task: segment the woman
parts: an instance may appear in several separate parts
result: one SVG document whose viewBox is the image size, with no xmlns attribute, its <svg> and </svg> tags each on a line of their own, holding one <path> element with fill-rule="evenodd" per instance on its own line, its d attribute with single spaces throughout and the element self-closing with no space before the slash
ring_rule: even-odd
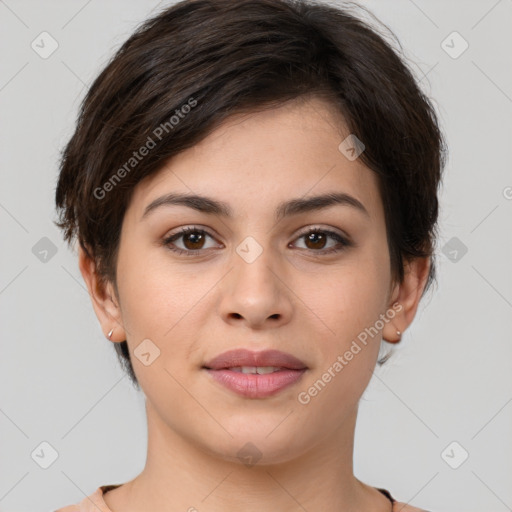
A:
<svg viewBox="0 0 512 512">
<path fill-rule="evenodd" d="M 381 342 L 397 343 L 413 320 L 421 298 L 435 276 L 433 256 L 438 210 L 438 191 L 446 150 L 433 108 L 402 60 L 375 30 L 347 11 L 317 2 L 285 0 L 194 0 L 177 3 L 143 24 L 122 47 L 92 85 L 82 105 L 77 127 L 63 154 L 55 198 L 66 240 L 79 239 L 79 265 L 101 326 L 135 386 L 145 394 L 148 429 L 148 452 L 144 471 L 128 483 L 102 486 L 77 505 L 61 508 L 60 512 L 99 510 L 104 512 L 274 510 L 405 512 L 422 510 L 398 501 L 388 490 L 369 486 L 354 477 L 352 461 L 358 403 L 373 374 Z"/>
</svg>

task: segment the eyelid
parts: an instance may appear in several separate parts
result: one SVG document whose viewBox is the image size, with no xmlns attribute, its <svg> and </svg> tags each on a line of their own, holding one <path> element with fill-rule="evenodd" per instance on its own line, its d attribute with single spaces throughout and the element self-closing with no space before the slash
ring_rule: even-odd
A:
<svg viewBox="0 0 512 512">
<path fill-rule="evenodd" d="M 162 240 L 162 244 L 165 245 L 169 244 L 174 238 L 177 240 L 187 234 L 191 232 L 199 232 L 217 241 L 217 236 L 211 233 L 210 233 L 209 229 L 196 225 L 190 225 L 188 226 L 182 226 L 176 231 L 164 236 Z M 204 252 L 207 250 L 201 249 L 196 250 L 188 250 L 183 252 L 195 253 L 193 252 Z"/>
<path fill-rule="evenodd" d="M 320 231 L 335 234 L 347 240 L 347 242 L 351 240 L 349 235 L 338 228 L 335 228 L 330 226 L 314 225 L 309 225 L 305 227 L 303 231 L 301 230 L 297 236 L 298 237 L 305 235 L 312 231 Z"/>
<path fill-rule="evenodd" d="M 330 226 L 314 225 L 309 224 L 302 228 L 298 228 L 301 230 L 295 236 L 295 238 L 305 235 L 314 230 L 329 232 L 333 232 L 339 236 L 344 238 L 350 241 L 351 237 L 346 233 L 340 230 L 336 231 L 333 230 L 339 229 Z M 168 239 L 174 236 L 192 231 L 198 231 L 203 232 L 213 238 L 217 238 L 217 235 L 210 232 L 210 228 L 203 227 L 199 225 L 187 225 L 179 228 L 174 232 L 164 236 L 164 239 Z"/>
</svg>

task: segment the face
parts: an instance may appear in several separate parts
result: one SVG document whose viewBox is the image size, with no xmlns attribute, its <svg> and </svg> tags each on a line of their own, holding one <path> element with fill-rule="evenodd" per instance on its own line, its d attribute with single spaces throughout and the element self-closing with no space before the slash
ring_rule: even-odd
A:
<svg viewBox="0 0 512 512">
<path fill-rule="evenodd" d="M 305 102 L 295 101 L 273 110 L 231 117 L 201 142 L 170 160 L 164 168 L 138 185 L 123 221 L 117 268 L 120 323 L 124 326 L 130 351 L 147 355 L 132 358 L 134 369 L 152 414 L 173 433 L 226 460 L 236 460 L 240 448 L 251 441 L 267 463 L 286 462 L 335 435 L 353 415 L 375 367 L 383 329 L 396 332 L 398 312 L 389 313 L 397 296 L 391 279 L 384 213 L 375 174 L 356 159 L 351 161 L 337 148 L 348 133 L 329 105 L 316 98 Z M 269 394 L 246 396 L 224 385 L 204 367 L 215 357 L 234 348 L 258 352 L 274 349 L 292 355 L 303 363 L 305 371 L 283 370 L 290 378 L 289 384 Z M 179 202 L 148 206 L 168 193 L 208 197 L 211 203 Z M 339 194 L 340 201 L 311 201 L 313 197 Z M 211 202 L 222 203 L 231 215 L 215 212 Z M 276 383 L 264 374 L 265 384 L 254 384 L 259 390 Z M 247 378 L 238 374 L 233 381 Z M 255 382 L 260 376 L 248 376 Z"/>
</svg>

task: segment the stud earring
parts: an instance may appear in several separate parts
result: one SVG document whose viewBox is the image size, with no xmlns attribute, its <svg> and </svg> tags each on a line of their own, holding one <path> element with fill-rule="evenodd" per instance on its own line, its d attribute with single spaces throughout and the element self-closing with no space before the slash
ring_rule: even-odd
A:
<svg viewBox="0 0 512 512">
<path fill-rule="evenodd" d="M 113 333 L 114 329 L 110 329 L 112 330 L 108 333 L 108 337 L 110 340 Z"/>
<path fill-rule="evenodd" d="M 401 337 L 401 332 L 397 330 L 396 333 L 398 337 Z"/>
</svg>

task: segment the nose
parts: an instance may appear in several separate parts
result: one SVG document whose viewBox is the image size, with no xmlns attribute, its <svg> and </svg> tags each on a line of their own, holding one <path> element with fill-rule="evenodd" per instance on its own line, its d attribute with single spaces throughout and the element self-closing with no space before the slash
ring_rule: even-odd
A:
<svg viewBox="0 0 512 512">
<path fill-rule="evenodd" d="M 267 327 L 276 327 L 284 325 L 289 322 L 293 315 L 292 292 L 286 283 L 287 279 L 286 270 L 275 261 L 271 261 L 271 249 L 265 249 L 254 261 L 250 262 L 241 257 L 234 251 L 233 256 L 233 268 L 223 281 L 222 294 L 220 301 L 220 313 L 226 323 L 237 324 L 243 324 L 252 329 L 263 329 Z"/>
</svg>

